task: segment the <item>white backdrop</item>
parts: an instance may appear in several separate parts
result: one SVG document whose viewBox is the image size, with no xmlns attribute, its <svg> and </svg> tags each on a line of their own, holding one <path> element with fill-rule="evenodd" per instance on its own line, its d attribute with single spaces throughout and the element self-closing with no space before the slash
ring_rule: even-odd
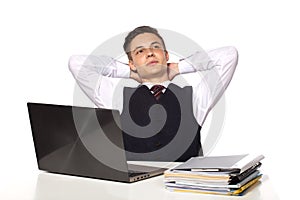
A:
<svg viewBox="0 0 300 200">
<path fill-rule="evenodd" d="M 226 118 L 222 132 L 222 136 L 211 155 L 235 154 L 257 152 L 265 155 L 264 172 L 268 174 L 274 186 L 282 199 L 294 196 L 297 187 L 287 183 L 295 182 L 299 177 L 296 162 L 299 143 L 295 136 L 299 131 L 299 72 L 299 52 L 300 38 L 299 23 L 300 13 L 296 1 L 263 1 L 259 0 L 247 1 L 230 0 L 184 1 L 120 1 L 113 0 L 107 1 L 62 1 L 56 0 L 47 2 L 30 0 L 24 1 L 13 0 L 6 3 L 0 2 L 0 33 L 1 101 L 0 177 L 0 195 L 1 199 L 15 199 L 13 194 L 22 193 L 25 199 L 34 193 L 34 186 L 17 187 L 16 183 L 10 180 L 20 173 L 38 172 L 37 169 L 26 104 L 29 101 L 72 105 L 73 101 L 74 80 L 67 68 L 68 58 L 73 54 L 88 54 L 104 41 L 120 33 L 131 30 L 137 26 L 146 25 L 175 31 L 181 33 L 195 41 L 205 49 L 234 45 L 239 51 L 239 63 L 234 77 L 226 93 Z"/>
</svg>

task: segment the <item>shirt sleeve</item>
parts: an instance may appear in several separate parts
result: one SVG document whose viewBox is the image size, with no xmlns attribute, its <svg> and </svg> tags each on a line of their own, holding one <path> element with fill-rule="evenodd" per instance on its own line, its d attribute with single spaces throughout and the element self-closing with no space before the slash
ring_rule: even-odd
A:
<svg viewBox="0 0 300 200">
<path fill-rule="evenodd" d="M 87 55 L 74 55 L 70 57 L 69 62 L 69 67 L 72 73 L 75 72 L 75 73 L 79 71 L 80 69 L 84 67 L 99 74 L 100 75 L 106 76 L 114 78 L 129 78 L 130 76 L 130 69 L 128 65 L 117 60 L 107 56 Z"/>
<path fill-rule="evenodd" d="M 236 68 L 238 61 L 238 53 L 235 47 L 223 47 L 213 50 L 207 52 L 207 57 L 205 56 L 206 60 L 202 61 L 203 55 L 195 54 L 190 58 L 194 64 L 192 68 L 186 64 L 186 69 L 197 71 L 199 75 L 199 79 L 197 83 L 194 87 L 193 94 L 194 110 L 194 114 L 199 124 L 202 126 L 209 112 L 219 100 L 225 91 L 229 84 L 232 78 Z"/>
<path fill-rule="evenodd" d="M 181 74 L 189 73 L 193 72 L 206 70 L 212 67 L 212 63 L 211 61 L 208 53 L 204 51 L 198 51 L 188 57 L 181 59 L 180 58 L 178 65 L 180 75 Z"/>
<path fill-rule="evenodd" d="M 99 107 L 113 109 L 119 109 L 117 104 L 114 103 L 112 99 L 115 95 L 116 89 L 121 78 L 129 78 L 130 72 L 129 66 L 110 57 L 104 56 L 99 56 L 91 55 L 87 56 L 83 55 L 75 55 L 70 57 L 69 62 L 69 68 L 79 86 L 95 105 Z"/>
</svg>

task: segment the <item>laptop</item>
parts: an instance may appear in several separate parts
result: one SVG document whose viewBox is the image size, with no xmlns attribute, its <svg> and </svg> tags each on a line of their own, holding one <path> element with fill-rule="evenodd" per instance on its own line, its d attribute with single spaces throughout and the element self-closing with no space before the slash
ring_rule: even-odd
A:
<svg viewBox="0 0 300 200">
<path fill-rule="evenodd" d="M 120 115 L 119 111 L 106 109 L 59 105 L 36 103 L 27 103 L 32 133 L 39 170 L 55 173 L 102 179 L 123 182 L 134 182 L 162 174 L 167 169 L 140 165 L 128 164 L 124 148 L 122 132 L 120 125 Z"/>
</svg>

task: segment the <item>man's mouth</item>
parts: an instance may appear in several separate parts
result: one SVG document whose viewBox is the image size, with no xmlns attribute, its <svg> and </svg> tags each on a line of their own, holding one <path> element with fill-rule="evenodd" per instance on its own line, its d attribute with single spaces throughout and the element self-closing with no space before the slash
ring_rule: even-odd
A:
<svg viewBox="0 0 300 200">
<path fill-rule="evenodd" d="M 147 63 L 147 66 L 155 65 L 158 64 L 158 61 L 151 61 Z"/>
</svg>

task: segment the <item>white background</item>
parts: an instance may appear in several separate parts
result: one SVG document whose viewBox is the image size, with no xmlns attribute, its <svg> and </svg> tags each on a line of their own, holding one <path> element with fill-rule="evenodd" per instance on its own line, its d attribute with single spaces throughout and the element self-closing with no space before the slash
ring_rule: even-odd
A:
<svg viewBox="0 0 300 200">
<path fill-rule="evenodd" d="M 149 25 L 154 27 L 172 30 L 181 33 L 195 41 L 205 49 L 234 45 L 239 50 L 239 64 L 231 84 L 226 93 L 226 117 L 221 138 L 211 155 L 233 154 L 257 152 L 265 155 L 264 171 L 270 178 L 281 199 L 291 199 L 297 192 L 297 186 L 291 184 L 299 178 L 297 162 L 300 143 L 295 137 L 299 132 L 299 87 L 300 83 L 299 72 L 299 51 L 300 39 L 299 22 L 300 16 L 297 1 L 264 1 L 260 0 L 244 1 L 233 0 L 185 1 L 118 1 L 114 0 L 104 1 L 58 1 L 35 1 L 31 0 L 23 1 L 12 0 L 0 3 L 0 80 L 1 104 L 0 117 L 1 123 L 0 138 L 0 199 L 15 199 L 16 193 L 27 199 L 34 195 L 34 185 L 26 185 L 26 180 L 34 173 L 38 173 L 26 105 L 28 101 L 71 105 L 73 101 L 74 80 L 66 65 L 71 54 L 88 54 L 107 39 L 141 25 Z M 17 179 L 20 174 L 28 174 L 27 178 Z"/>
</svg>

